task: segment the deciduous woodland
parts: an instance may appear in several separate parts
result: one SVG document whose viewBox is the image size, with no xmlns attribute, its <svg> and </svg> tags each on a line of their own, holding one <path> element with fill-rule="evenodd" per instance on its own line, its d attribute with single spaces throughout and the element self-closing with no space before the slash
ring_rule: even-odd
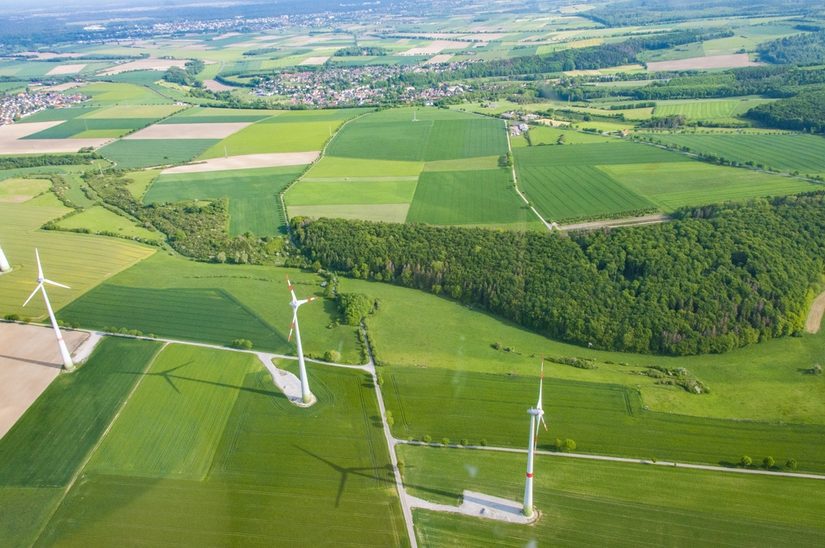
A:
<svg viewBox="0 0 825 548">
<path fill-rule="evenodd" d="M 743 205 L 726 205 L 680 210 L 674 222 L 639 228 L 567 236 L 325 219 L 312 221 L 293 219 L 293 230 L 307 260 L 354 277 L 384 281 L 425 290 L 480 307 L 549 336 L 574 343 L 627 351 L 680 355 L 725 351 L 770 338 L 801 333 L 812 287 L 821 281 L 825 248 L 825 192 L 756 201 Z"/>
</svg>

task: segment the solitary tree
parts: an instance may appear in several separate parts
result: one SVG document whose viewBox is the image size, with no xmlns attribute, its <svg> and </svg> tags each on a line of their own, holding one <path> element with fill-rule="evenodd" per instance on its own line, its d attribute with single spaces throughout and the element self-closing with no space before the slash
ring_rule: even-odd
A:
<svg viewBox="0 0 825 548">
<path fill-rule="evenodd" d="M 766 456 L 763 460 L 763 465 L 766 469 L 770 469 L 774 467 L 775 463 L 775 459 L 771 456 Z"/>
<path fill-rule="evenodd" d="M 740 460 L 740 465 L 744 467 L 748 467 L 752 465 L 752 461 L 753 462 L 751 457 L 746 455 L 743 455 Z"/>
<path fill-rule="evenodd" d="M 786 461 L 785 466 L 787 468 L 791 470 L 796 470 L 798 465 L 797 461 L 795 459 L 791 458 Z"/>
</svg>

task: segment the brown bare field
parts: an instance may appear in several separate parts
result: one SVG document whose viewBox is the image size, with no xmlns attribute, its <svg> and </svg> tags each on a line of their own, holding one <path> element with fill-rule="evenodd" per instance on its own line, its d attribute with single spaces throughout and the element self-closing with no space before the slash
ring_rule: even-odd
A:
<svg viewBox="0 0 825 548">
<path fill-rule="evenodd" d="M 439 54 L 429 59 L 425 64 L 429 65 L 436 64 L 445 63 L 449 61 L 453 56 L 452 54 Z"/>
<path fill-rule="evenodd" d="M 153 125 L 126 136 L 124 139 L 135 139 L 139 140 L 156 139 L 168 140 L 173 139 L 223 139 L 249 126 L 252 122 L 228 122 L 224 123 L 167 124 Z"/>
<path fill-rule="evenodd" d="M 407 56 L 428 55 L 435 55 L 441 53 L 444 49 L 457 48 L 463 48 L 467 46 L 467 43 L 463 42 L 444 40 L 436 40 L 425 46 L 414 47 L 400 53 L 399 55 Z"/>
<path fill-rule="evenodd" d="M 48 75 L 60 75 L 75 74 L 83 70 L 87 66 L 86 62 L 82 64 L 70 64 L 60 65 L 56 66 L 46 73 Z"/>
<path fill-rule="evenodd" d="M 62 121 L 49 121 L 47 122 L 19 123 L 0 126 L 0 155 L 7 154 L 67 153 L 76 152 L 80 149 L 86 147 L 98 148 L 112 139 L 21 139 L 62 123 Z"/>
<path fill-rule="evenodd" d="M 231 86 L 228 86 L 219 82 L 215 80 L 203 80 L 204 87 L 210 91 L 216 92 L 229 91 L 236 89 Z"/>
<path fill-rule="evenodd" d="M 309 164 L 315 161 L 320 155 L 319 150 L 309 152 L 252 154 L 211 159 L 199 163 L 174 167 L 164 170 L 162 174 L 173 174 L 236 170 L 288 166 Z"/>
<path fill-rule="evenodd" d="M 823 315 L 825 312 L 825 291 L 816 297 L 812 304 L 807 317 L 805 329 L 808 333 L 814 334 L 819 332 Z"/>
<path fill-rule="evenodd" d="M 81 82 L 69 82 L 61 84 L 55 85 L 42 88 L 42 91 L 51 92 L 57 92 L 66 91 L 78 87 L 84 83 Z"/>
<path fill-rule="evenodd" d="M 25 118 L 18 123 L 0 126 L 0 143 L 4 144 L 6 141 L 19 139 L 39 132 L 61 124 L 64 121 L 51 121 L 26 123 Z"/>
<path fill-rule="evenodd" d="M 61 371 L 62 363 L 54 333 L 51 328 L 31 325 L 0 323 L 0 439 L 7 432 Z M 64 331 L 63 335 L 70 352 L 74 353 L 89 336 L 86 332 Z"/>
<path fill-rule="evenodd" d="M 323 65 L 329 58 L 329 56 L 313 56 L 305 59 L 298 64 L 303 65 L 312 66 Z"/>
<path fill-rule="evenodd" d="M 184 68 L 186 60 L 172 59 L 143 59 L 139 60 L 123 63 L 99 72 L 103 75 L 112 75 L 119 74 L 124 72 L 142 70 L 149 70 L 164 71 L 172 67 Z"/>
<path fill-rule="evenodd" d="M 750 60 L 748 54 L 736 54 L 722 55 L 699 57 L 670 61 L 663 61 L 647 63 L 647 68 L 649 72 L 664 71 L 671 71 L 701 69 L 712 69 L 735 68 L 761 65 Z"/>
</svg>

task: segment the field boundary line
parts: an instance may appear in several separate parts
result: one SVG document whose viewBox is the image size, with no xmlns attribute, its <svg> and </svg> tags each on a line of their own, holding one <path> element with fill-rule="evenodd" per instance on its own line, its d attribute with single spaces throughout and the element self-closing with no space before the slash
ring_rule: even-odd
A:
<svg viewBox="0 0 825 548">
<path fill-rule="evenodd" d="M 287 186 L 279 192 L 279 200 L 281 204 L 282 211 L 284 212 L 285 223 L 288 233 L 290 219 L 285 202 L 285 194 L 295 185 L 302 180 L 307 173 L 318 163 L 325 157 L 327 149 L 333 141 L 340 133 L 344 129 L 347 124 L 377 111 L 377 109 L 373 108 L 343 122 L 327 140 L 322 147 L 316 160 L 306 166 L 303 172 Z"/>
<path fill-rule="evenodd" d="M 543 450 L 535 450 L 537 455 L 565 458 L 614 462 L 630 464 L 637 464 L 706 471 L 793 478 L 825 481 L 825 475 L 819 474 L 799 472 L 788 472 L 727 467 L 715 465 L 707 465 L 655 460 L 650 459 L 578 453 L 568 453 Z M 396 439 L 396 444 L 403 444 L 424 447 L 471 450 L 523 454 L 527 454 L 527 449 L 493 446 L 468 445 L 464 446 L 458 445 L 446 445 L 438 443 L 429 443 Z"/>
<path fill-rule="evenodd" d="M 519 188 L 517 176 L 515 158 L 512 151 L 510 136 L 510 130 L 508 121 L 504 119 L 504 125 L 508 148 L 508 153 L 511 159 L 511 174 L 514 187 L 515 190 L 526 206 L 528 206 L 540 221 L 548 230 L 552 231 L 554 227 L 555 223 L 548 223 L 543 217 L 529 201 Z"/>
<path fill-rule="evenodd" d="M 398 496 L 410 543 L 411 548 L 418 548 L 412 512 L 405 486 L 398 465 L 396 451 L 397 439 L 393 437 L 390 427 L 387 421 L 387 414 L 380 384 L 378 380 L 373 352 L 366 333 L 366 328 L 362 325 L 364 336 L 364 344 L 369 357 L 369 361 L 366 367 L 372 379 L 381 418 L 382 428 L 391 462 Z"/>
<path fill-rule="evenodd" d="M 155 362 L 163 350 L 167 347 L 169 343 L 164 343 L 152 356 L 147 362 L 137 381 L 128 394 L 93 447 L 88 452 L 68 483 L 59 499 L 48 516 L 44 521 L 42 526 L 36 535 L 34 544 L 40 541 L 41 537 L 61 506 L 65 502 L 65 498 L 73 487 L 93 456 L 109 433 L 112 427 L 145 377 L 149 369 Z"/>
</svg>

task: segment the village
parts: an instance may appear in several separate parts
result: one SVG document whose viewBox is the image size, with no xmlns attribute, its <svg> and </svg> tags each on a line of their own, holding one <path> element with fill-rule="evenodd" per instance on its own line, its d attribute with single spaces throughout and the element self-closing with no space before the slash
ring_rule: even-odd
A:
<svg viewBox="0 0 825 548">
<path fill-rule="evenodd" d="M 0 96 L 0 125 L 11 124 L 23 117 L 48 108 L 61 108 L 84 101 L 88 98 L 81 94 L 64 95 L 56 92 L 19 92 L 21 93 Z"/>
</svg>

